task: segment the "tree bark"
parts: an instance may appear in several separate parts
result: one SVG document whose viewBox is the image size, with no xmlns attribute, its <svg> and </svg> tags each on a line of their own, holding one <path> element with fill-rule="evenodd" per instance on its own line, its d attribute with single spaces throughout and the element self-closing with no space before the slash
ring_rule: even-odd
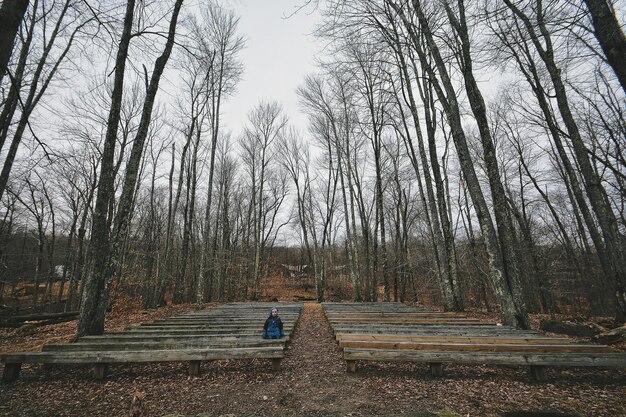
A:
<svg viewBox="0 0 626 417">
<path fill-rule="evenodd" d="M 413 4 L 423 33 L 426 39 L 429 51 L 435 62 L 440 77 L 437 77 L 416 35 L 412 24 L 407 20 L 403 10 L 393 3 L 389 3 L 399 15 L 411 35 L 422 66 L 427 70 L 446 114 L 451 130 L 463 175 L 472 198 L 483 236 L 485 240 L 490 269 L 489 278 L 501 308 L 504 323 L 510 325 L 518 327 L 527 327 L 527 315 L 513 293 L 506 275 L 506 268 L 494 225 L 491 219 L 487 204 L 480 186 L 474 167 L 461 121 L 457 95 L 454 89 L 444 60 L 430 30 L 429 24 L 422 10 L 419 1 L 414 0 Z M 445 92 L 437 82 L 437 78 L 441 78 Z"/>
<path fill-rule="evenodd" d="M 109 220 L 107 214 L 113 195 L 113 183 L 112 166 L 115 144 L 120 117 L 125 65 L 131 37 L 135 0 L 128 0 L 123 29 L 116 58 L 115 76 L 111 107 L 109 115 L 100 175 L 101 180 L 96 201 L 92 231 L 91 271 L 85 282 L 85 288 L 77 332 L 77 336 L 102 334 L 104 330 L 105 313 L 108 306 L 110 287 L 119 256 L 120 246 L 124 241 L 127 233 L 132 204 L 145 141 L 147 136 L 160 79 L 173 47 L 178 17 L 183 0 L 179 0 L 175 2 L 170 22 L 167 40 L 162 54 L 157 58 L 147 90 L 141 117 L 129 159 L 112 235 L 109 236 Z"/>
<path fill-rule="evenodd" d="M 109 218 L 108 214 L 110 204 L 114 191 L 113 165 L 114 151 L 120 119 L 124 80 L 124 74 L 130 41 L 135 5 L 135 0 L 128 0 L 125 15 L 122 33 L 120 39 L 116 57 L 114 83 L 101 163 L 100 180 L 98 188 L 92 222 L 89 269 L 83 280 L 81 310 L 77 329 L 77 336 L 102 334 L 104 330 L 104 318 L 99 308 L 101 304 L 108 303 L 108 290 L 106 286 L 108 278 L 112 273 L 111 266 L 109 262 L 110 251 Z"/>
<path fill-rule="evenodd" d="M 486 108 L 484 100 L 473 73 L 469 34 L 466 21 L 464 0 L 457 0 L 458 10 L 458 18 L 452 11 L 447 1 L 444 4 L 448 18 L 460 40 L 460 55 L 459 59 L 467 93 L 472 111 L 478 125 L 493 203 L 493 210 L 496 218 L 497 230 L 503 261 L 505 282 L 512 297 L 514 310 L 505 314 L 513 314 L 517 322 L 516 327 L 524 329 L 530 328 L 523 294 L 521 286 L 520 274 L 517 257 L 515 250 L 516 245 L 515 230 L 511 217 L 504 187 L 501 180 L 500 171 L 496 157 L 496 151 L 488 122 Z"/>
<path fill-rule="evenodd" d="M 5 74 L 12 52 L 16 35 L 28 7 L 29 0 L 4 0 L 0 6 L 0 84 Z"/>
<path fill-rule="evenodd" d="M 590 13 L 594 30 L 594 34 L 598 41 L 606 57 L 608 63 L 613 69 L 625 93 L 626 91 L 626 38 L 622 26 L 618 20 L 614 9 L 609 0 L 584 0 Z"/>
</svg>

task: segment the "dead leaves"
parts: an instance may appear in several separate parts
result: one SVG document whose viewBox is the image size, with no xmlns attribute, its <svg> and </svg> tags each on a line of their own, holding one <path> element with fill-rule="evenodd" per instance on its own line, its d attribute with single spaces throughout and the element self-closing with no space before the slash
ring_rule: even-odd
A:
<svg viewBox="0 0 626 417">
<path fill-rule="evenodd" d="M 144 404 L 154 416 L 172 415 L 195 416 L 201 413 L 213 415 L 311 416 L 340 415 L 362 416 L 369 415 L 388 415 L 422 411 L 448 410 L 463 416 L 501 416 L 503 411 L 538 409 L 573 413 L 582 416 L 607 416 L 626 415 L 626 405 L 623 400 L 626 377 L 617 370 L 594 370 L 580 369 L 548 370 L 549 383 L 533 383 L 527 369 L 519 367 L 502 367 L 446 365 L 444 378 L 431 377 L 426 364 L 362 362 L 358 375 L 347 375 L 341 354 L 318 304 L 306 303 L 278 374 L 272 372 L 268 360 L 218 361 L 202 364 L 200 377 L 186 377 L 186 365 L 181 363 L 115 365 L 110 368 L 110 375 L 104 383 L 94 381 L 85 367 L 61 367 L 45 370 L 38 366 L 25 366 L 20 378 L 13 386 L 0 385 L 0 415 L 58 416 L 93 416 L 128 415 L 134 392 L 145 392 Z M 115 305 L 107 320 L 107 330 L 122 328 L 131 324 L 175 315 L 194 306 L 170 307 L 146 312 L 136 308 L 117 309 Z M 42 326 L 29 340 L 18 339 L 22 346 L 34 346 L 71 337 L 76 324 L 64 323 L 52 326 Z M 13 336 L 1 339 L 0 350 L 12 349 Z"/>
</svg>

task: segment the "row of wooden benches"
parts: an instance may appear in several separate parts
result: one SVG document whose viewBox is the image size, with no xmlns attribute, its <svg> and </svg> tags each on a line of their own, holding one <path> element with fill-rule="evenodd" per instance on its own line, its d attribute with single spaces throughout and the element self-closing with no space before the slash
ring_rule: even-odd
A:
<svg viewBox="0 0 626 417">
<path fill-rule="evenodd" d="M 324 310 L 344 355 L 348 372 L 356 372 L 356 361 L 403 361 L 426 362 L 434 375 L 443 375 L 442 363 L 506 365 L 529 365 L 535 379 L 545 379 L 545 366 L 591 366 L 626 367 L 626 354 L 602 345 L 571 343 L 570 339 L 544 336 L 536 332 L 524 331 L 470 319 L 460 314 L 422 310 L 399 304 L 378 304 L 374 303 L 344 304 L 324 303 Z M 273 371 L 279 368 L 284 349 L 296 324 L 302 308 L 302 304 L 284 304 L 279 307 L 284 323 L 285 338 L 266 340 L 260 337 L 262 325 L 271 304 L 257 304 L 233 303 L 220 307 L 153 322 L 100 336 L 85 336 L 73 343 L 44 345 L 42 352 L 25 352 L 0 355 L 0 361 L 5 363 L 3 380 L 10 383 L 18 378 L 22 363 L 65 364 L 94 364 L 94 377 L 103 379 L 110 364 L 142 362 L 189 362 L 189 375 L 199 375 L 201 361 L 221 359 L 247 359 L 254 358 L 271 359 Z"/>
<path fill-rule="evenodd" d="M 545 368 L 554 366 L 626 368 L 626 353 L 603 345 L 575 343 L 566 338 L 546 336 L 534 331 L 522 331 L 506 326 L 476 320 L 457 313 L 429 311 L 400 304 L 358 303 L 324 303 L 323 307 L 346 361 L 348 372 L 357 372 L 357 361 L 404 361 L 428 363 L 433 376 L 443 376 L 443 363 L 502 365 L 528 365 L 535 380 L 545 380 Z"/>
<path fill-rule="evenodd" d="M 0 361 L 5 363 L 3 378 L 5 382 L 15 381 L 19 376 L 22 363 L 63 364 L 94 364 L 94 378 L 101 379 L 105 377 L 110 364 L 150 362 L 189 362 L 189 375 L 199 375 L 201 361 L 224 359 L 250 359 L 254 358 L 271 359 L 273 370 L 278 370 L 287 343 L 300 315 L 302 304 L 284 304 L 278 305 L 284 324 L 285 337 L 278 339 L 262 339 L 261 335 L 263 324 L 273 304 L 255 303 L 231 303 L 220 307 L 194 312 L 125 329 L 121 332 L 106 333 L 100 336 L 83 336 L 73 343 L 44 345 L 41 352 L 23 352 L 0 355 Z"/>
</svg>

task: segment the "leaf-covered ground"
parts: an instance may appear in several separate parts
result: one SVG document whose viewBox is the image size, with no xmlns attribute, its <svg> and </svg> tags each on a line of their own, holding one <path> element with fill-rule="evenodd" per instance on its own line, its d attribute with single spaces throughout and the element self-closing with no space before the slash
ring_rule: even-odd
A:
<svg viewBox="0 0 626 417">
<path fill-rule="evenodd" d="M 134 391 L 145 392 L 145 402 L 150 416 L 178 415 L 291 416 L 319 416 L 426 415 L 499 416 L 504 412 L 516 410 L 550 410 L 580 416 L 626 416 L 626 377 L 623 370 L 590 370 L 584 369 L 548 370 L 548 383 L 534 383 L 525 367 L 458 366 L 446 365 L 444 378 L 430 377 L 426 364 L 361 362 L 358 374 L 346 374 L 344 362 L 319 304 L 306 303 L 279 372 L 272 374 L 269 360 L 221 361 L 202 363 L 200 377 L 188 377 L 183 363 L 112 366 L 105 382 L 93 381 L 90 368 L 81 366 L 46 368 L 40 365 L 24 365 L 19 380 L 10 385 L 0 384 L 0 416 L 127 416 Z M 75 322 L 25 330 L 4 330 L 0 332 L 0 352 L 39 348 L 44 343 L 69 340 L 75 328 Z M 117 317 L 113 312 L 107 322 L 107 330 L 117 329 L 129 324 L 178 314 L 193 307 L 183 306 L 146 312 L 136 311 Z"/>
</svg>

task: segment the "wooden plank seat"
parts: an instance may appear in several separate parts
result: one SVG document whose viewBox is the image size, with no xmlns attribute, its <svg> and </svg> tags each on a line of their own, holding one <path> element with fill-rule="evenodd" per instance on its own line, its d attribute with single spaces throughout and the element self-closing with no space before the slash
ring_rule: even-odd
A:
<svg viewBox="0 0 626 417">
<path fill-rule="evenodd" d="M 513 329 L 503 328 L 492 328 L 485 326 L 444 326 L 366 326 L 342 327 L 338 326 L 335 330 L 335 333 L 370 333 L 374 334 L 378 333 L 401 334 L 423 334 L 433 333 L 462 334 L 491 335 L 520 334 Z M 520 333 L 537 334 L 529 331 L 521 332 Z"/>
<path fill-rule="evenodd" d="M 431 317 L 464 318 L 468 317 L 462 313 L 450 312 L 426 311 L 413 311 L 409 310 L 403 311 L 389 311 L 379 310 L 377 311 L 345 312 L 328 312 L 327 316 L 329 319 L 337 317 L 337 318 L 348 317 L 409 317 L 426 318 Z"/>
<path fill-rule="evenodd" d="M 420 350 L 443 351 L 468 352 L 520 352 L 543 353 L 614 353 L 615 351 L 607 346 L 588 344 L 546 344 L 506 343 L 498 342 L 494 343 L 460 342 L 431 342 L 425 341 L 421 342 L 409 341 L 343 341 L 338 344 L 343 348 L 356 348 L 390 350 Z"/>
<path fill-rule="evenodd" d="M 382 305 L 385 310 L 398 309 L 402 309 L 414 311 L 419 310 L 428 310 L 420 307 L 410 306 L 402 303 L 396 302 L 390 302 L 383 304 L 379 302 L 374 302 L 360 301 L 358 302 L 327 303 L 326 302 L 326 306 L 335 310 L 361 310 L 376 309 L 380 310 Z"/>
<path fill-rule="evenodd" d="M 221 321 L 200 320 L 188 321 L 190 320 L 182 321 L 162 322 L 144 323 L 138 327 L 155 326 L 187 326 L 210 325 L 240 326 L 244 326 L 246 325 L 251 326 L 255 325 L 258 327 L 263 325 L 265 319 L 254 321 L 250 320 L 234 321 L 219 320 Z M 293 317 L 282 317 L 286 323 L 296 320 L 297 316 Z"/>
<path fill-rule="evenodd" d="M 135 330 L 139 331 L 152 330 L 160 330 L 167 331 L 171 329 L 201 329 L 205 328 L 226 329 L 239 329 L 243 330 L 248 329 L 258 329 L 263 327 L 263 322 L 259 323 L 238 323 L 240 324 L 232 323 L 199 323 L 163 324 L 156 323 L 139 326 L 134 325 L 125 327 L 124 330 Z M 293 322 L 283 322 L 285 327 L 293 327 Z"/>
<path fill-rule="evenodd" d="M 131 334 L 142 334 L 146 335 L 163 333 L 174 334 L 208 335 L 213 334 L 256 334 L 260 336 L 263 328 L 258 326 L 255 328 L 212 328 L 210 327 L 197 329 L 192 329 L 176 328 L 164 330 L 158 329 L 130 329 L 125 332 Z M 286 328 L 285 331 L 290 332 L 294 328 Z M 111 333 L 112 335 L 123 334 L 125 333 Z"/>
<path fill-rule="evenodd" d="M 409 324 L 413 323 L 424 324 L 462 324 L 485 325 L 490 324 L 473 319 L 465 318 L 448 318 L 432 317 L 418 318 L 410 317 L 406 318 L 396 317 L 388 317 L 381 316 L 377 317 L 352 317 L 328 319 L 332 323 L 405 323 Z"/>
<path fill-rule="evenodd" d="M 247 341 L 259 341 L 266 340 L 260 338 L 258 332 L 250 335 L 221 335 L 223 334 L 198 336 L 190 335 L 170 335 L 166 334 L 148 335 L 144 335 L 122 334 L 118 336 L 86 336 L 73 343 L 63 344 L 63 346 L 68 346 L 76 344 L 124 343 L 139 342 L 157 342 L 167 344 L 190 342 L 205 343 L 209 345 L 219 342 L 237 344 Z M 283 343 L 289 342 L 290 337 L 287 335 L 280 339 L 266 339 L 272 341 L 279 340 Z"/>
<path fill-rule="evenodd" d="M 438 320 L 400 321 L 384 320 L 386 319 L 376 320 L 367 319 L 369 320 L 357 321 L 347 321 L 341 322 L 329 320 L 329 323 L 334 327 L 345 327 L 352 328 L 350 327 L 395 326 L 436 326 L 471 326 L 496 327 L 497 323 L 492 323 L 474 320 L 470 321 L 446 320 Z"/>
<path fill-rule="evenodd" d="M 521 331 L 508 326 L 503 326 L 492 323 L 475 324 L 454 316 L 443 320 L 437 313 L 429 318 L 417 316 L 424 322 L 403 323 L 390 321 L 385 317 L 386 306 L 382 304 L 375 306 L 370 305 L 358 312 L 345 315 L 351 320 L 342 320 L 342 308 L 325 302 L 324 309 L 346 361 L 348 372 L 357 372 L 356 361 L 403 361 L 428 363 L 432 374 L 436 376 L 443 375 L 443 363 L 529 366 L 533 377 L 538 380 L 545 379 L 546 366 L 607 367 L 626 368 L 626 353 L 603 345 L 583 343 L 573 343 L 570 338 L 546 336 L 534 331 Z"/>
<path fill-rule="evenodd" d="M 192 322 L 183 322 L 161 323 L 146 323 L 139 326 L 132 326 L 128 328 L 135 328 L 139 329 L 148 328 L 183 328 L 206 327 L 220 327 L 243 328 L 253 327 L 258 328 L 263 326 L 264 320 L 259 322 L 208 322 L 204 321 Z M 291 324 L 296 318 L 284 318 L 285 325 Z"/>
<path fill-rule="evenodd" d="M 252 337 L 257 339 L 261 339 L 260 331 L 252 331 L 244 333 L 212 333 L 196 335 L 181 333 L 174 334 L 170 333 L 150 333 L 146 334 L 140 333 L 110 333 L 100 336 L 86 336 L 77 340 L 83 342 L 91 340 L 124 341 L 141 339 L 139 340 L 151 340 L 155 341 L 193 339 L 202 340 L 208 340 L 218 338 L 226 340 L 236 340 L 240 338 L 245 338 Z M 279 340 L 289 341 L 289 333 Z"/>
<path fill-rule="evenodd" d="M 545 380 L 545 367 L 565 366 L 576 367 L 609 367 L 622 368 L 626 367 L 626 356 L 623 352 L 609 353 L 605 352 L 591 353 L 543 352 L 532 353 L 528 352 L 468 352 L 450 351 L 408 350 L 365 349 L 361 348 L 344 348 L 344 358 L 347 362 L 348 372 L 356 372 L 356 360 L 381 361 L 404 361 L 428 363 L 434 376 L 443 376 L 442 363 L 530 366 L 530 370 L 535 380 Z"/>
<path fill-rule="evenodd" d="M 431 335 L 411 335 L 389 334 L 370 334 L 348 333 L 338 333 L 335 335 L 338 342 L 347 341 L 359 341 L 363 340 L 376 341 L 407 341 L 422 342 L 469 343 L 516 343 L 545 344 L 561 344 L 571 342 L 571 339 L 562 337 L 553 337 L 538 335 L 533 335 L 518 337 L 510 337 L 500 336 L 496 337 L 490 336 L 453 336 Z"/>
<path fill-rule="evenodd" d="M 239 311 L 236 309 L 221 309 L 220 311 L 210 312 L 190 312 L 176 316 L 157 320 L 177 320 L 199 318 L 229 318 L 231 319 L 248 318 L 258 319 L 269 315 L 269 308 L 260 309 L 244 311 Z M 279 312 L 281 316 L 297 316 L 300 311 L 296 308 L 290 308 L 286 309 L 281 307 Z"/>
<path fill-rule="evenodd" d="M 0 355 L 0 361 L 5 363 L 3 377 L 3 381 L 10 382 L 18 379 L 22 363 L 63 364 L 94 364 L 94 376 L 98 379 L 104 378 L 109 364 L 151 362 L 189 362 L 189 375 L 198 375 L 201 361 L 224 359 L 271 359 L 272 370 L 278 370 L 284 350 L 301 312 L 302 304 L 278 305 L 284 324 L 285 336 L 279 339 L 262 339 L 261 335 L 263 324 L 269 312 L 269 305 L 261 305 L 251 308 L 243 304 L 228 304 L 223 306 L 129 328 L 125 331 L 108 333 L 98 336 L 83 336 L 73 343 L 44 345 L 41 352 L 25 352 Z"/>
<path fill-rule="evenodd" d="M 166 319 L 154 321 L 150 323 L 195 323 L 199 322 L 208 323 L 217 323 L 221 322 L 226 323 L 253 323 L 264 322 L 268 315 L 261 313 L 255 317 L 203 317 L 195 316 L 197 317 L 178 318 Z M 289 320 L 297 318 L 299 314 L 292 314 L 288 315 L 281 315 L 285 320 Z"/>
<path fill-rule="evenodd" d="M 410 335 L 422 334 L 458 336 L 518 336 L 523 337 L 527 336 L 532 337 L 538 333 L 527 331 L 516 331 L 512 329 L 501 329 L 495 330 L 488 328 L 450 328 L 442 327 L 420 328 L 411 327 L 401 328 L 379 327 L 377 328 L 359 328 L 353 329 L 345 328 L 337 329 L 334 333 L 355 334 L 387 334 Z"/>
<path fill-rule="evenodd" d="M 94 378 L 99 379 L 104 379 L 109 364 L 123 363 L 162 362 L 189 362 L 189 375 L 198 375 L 200 362 L 209 360 L 226 359 L 248 359 L 259 358 L 272 360 L 272 370 L 278 370 L 280 365 L 280 360 L 283 356 L 283 346 L 263 346 L 259 347 L 245 347 L 174 349 L 127 351 L 78 351 L 56 352 L 29 352 L 6 354 L 2 355 L 0 359 L 5 365 L 2 381 L 11 382 L 18 378 L 22 363 L 63 364 L 94 364 Z"/>
<path fill-rule="evenodd" d="M 331 322 L 332 329 L 374 329 L 379 328 L 404 329 L 409 329 L 413 328 L 418 329 L 439 328 L 470 329 L 474 328 L 475 329 L 498 330 L 503 331 L 508 329 L 501 326 L 497 326 L 492 323 L 463 323 L 447 322 L 439 323 L 435 322 L 413 323 L 391 323 L 381 322 L 359 323 L 335 323 Z"/>
<path fill-rule="evenodd" d="M 283 345 L 289 341 L 289 336 L 285 336 L 279 339 L 263 339 L 257 335 L 238 338 L 226 337 L 197 337 L 193 336 L 183 337 L 162 336 L 153 337 L 94 337 L 90 339 L 80 338 L 77 342 L 61 344 L 47 344 L 42 347 L 42 351 L 58 351 L 65 350 L 69 351 L 84 350 L 131 350 L 132 346 L 158 349 L 159 346 L 166 348 L 206 347 L 223 346 L 230 346 L 234 347 Z"/>
<path fill-rule="evenodd" d="M 211 323 L 202 323 L 186 325 L 175 324 L 161 325 L 158 324 L 141 326 L 130 326 L 125 329 L 128 330 L 143 331 L 158 330 L 162 330 L 164 331 L 180 329 L 184 330 L 203 329 L 209 328 L 210 329 L 238 329 L 242 330 L 251 329 L 258 329 L 263 327 L 263 322 L 259 323 L 249 323 L 233 324 Z M 289 328 L 293 328 L 294 324 L 293 322 L 284 322 L 284 327 Z"/>
<path fill-rule="evenodd" d="M 267 314 L 262 314 L 262 313 L 254 317 L 221 317 L 217 318 L 213 317 L 201 317 L 175 318 L 154 321 L 150 323 L 199 323 L 197 322 L 206 323 L 254 323 L 263 322 L 267 318 Z M 288 321 L 297 318 L 298 314 L 288 315 L 281 315 L 281 317 Z"/>
</svg>

